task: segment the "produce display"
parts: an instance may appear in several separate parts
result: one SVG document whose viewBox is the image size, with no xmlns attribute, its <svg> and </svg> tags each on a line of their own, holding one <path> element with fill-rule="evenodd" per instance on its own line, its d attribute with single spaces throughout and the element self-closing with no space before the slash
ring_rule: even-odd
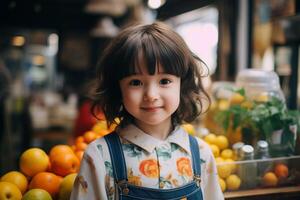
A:
<svg viewBox="0 0 300 200">
<path fill-rule="evenodd" d="M 114 126 L 107 128 L 105 121 L 100 121 L 93 126 L 92 130 L 86 132 L 81 136 L 77 137 L 72 145 L 59 144 L 52 147 L 49 152 L 45 152 L 43 149 L 35 147 L 28 149 L 22 153 L 19 159 L 19 171 L 10 171 L 1 176 L 0 181 L 0 200 L 65 200 L 69 200 L 73 185 L 78 172 L 81 160 L 85 149 L 90 142 L 109 133 L 115 128 Z"/>
<path fill-rule="evenodd" d="M 254 108 L 255 103 L 249 101 L 240 93 L 235 93 L 230 100 L 222 100 L 213 103 L 212 107 L 214 116 L 223 111 L 223 123 L 227 116 L 229 120 L 226 125 L 226 130 L 222 129 L 222 126 L 215 124 L 216 130 L 220 131 L 219 134 L 208 133 L 205 136 L 197 134 L 196 128 L 191 124 L 183 124 L 182 127 L 190 134 L 201 137 L 209 145 L 216 160 L 220 186 L 223 192 L 230 191 L 236 191 L 246 189 L 273 187 L 300 184 L 300 166 L 299 164 L 300 156 L 284 157 L 273 158 L 268 156 L 262 159 L 257 158 L 258 145 L 253 145 L 243 143 L 243 123 L 246 118 L 240 115 L 238 120 L 233 121 L 232 113 L 237 114 Z M 73 143 L 69 145 L 63 144 L 59 144 L 52 147 L 49 152 L 45 152 L 43 149 L 35 147 L 28 149 L 22 153 L 19 159 L 19 171 L 10 171 L 0 177 L 0 200 L 16 199 L 31 200 L 35 199 L 46 200 L 64 200 L 69 199 L 77 174 L 84 151 L 90 142 L 109 133 L 114 130 L 115 126 L 108 128 L 105 121 L 100 121 L 95 124 L 91 130 L 86 132 L 82 135 L 75 138 Z M 261 96 L 257 102 L 264 103 L 270 102 L 268 98 Z M 268 146 L 262 145 L 268 143 L 264 140 L 261 144 L 266 150 Z M 236 112 L 227 113 L 231 109 Z"/>
<path fill-rule="evenodd" d="M 260 90 L 252 91 L 251 95 L 247 94 L 245 89 L 229 88 L 220 88 L 218 92 L 222 91 L 222 95 L 215 95 L 210 109 L 204 119 L 204 123 L 211 133 L 203 138 L 209 144 L 216 159 L 220 185 L 223 191 L 231 191 L 251 189 L 299 185 L 300 181 L 300 167 L 299 163 L 300 157 L 296 151 L 297 141 L 299 130 L 300 115 L 298 111 L 289 110 L 286 106 L 284 100 L 277 97 L 270 92 L 265 92 Z"/>
</svg>

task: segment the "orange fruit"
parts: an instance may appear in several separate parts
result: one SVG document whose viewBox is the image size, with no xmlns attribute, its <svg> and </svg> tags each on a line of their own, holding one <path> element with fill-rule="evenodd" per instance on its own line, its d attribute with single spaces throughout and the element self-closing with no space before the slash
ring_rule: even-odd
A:
<svg viewBox="0 0 300 200">
<path fill-rule="evenodd" d="M 75 155 L 78 157 L 79 161 L 81 161 L 84 153 L 84 151 L 80 150 L 78 151 L 77 152 L 76 150 Z"/>
<path fill-rule="evenodd" d="M 103 130 L 98 131 L 98 138 L 100 136 L 101 137 L 106 135 L 110 133 L 112 131 L 110 130 L 103 129 Z"/>
<path fill-rule="evenodd" d="M 76 146 L 75 145 L 71 145 L 71 149 L 75 152 L 76 150 Z"/>
<path fill-rule="evenodd" d="M 276 175 L 272 172 L 268 172 L 263 176 L 262 180 L 262 184 L 267 187 L 273 187 L 277 185 L 278 181 L 278 179 Z"/>
<path fill-rule="evenodd" d="M 70 153 L 74 153 L 74 152 L 70 146 L 66 145 L 56 145 L 50 149 L 50 154 L 49 152 L 50 160 L 52 160 L 50 159 L 56 156 L 56 155 Z"/>
<path fill-rule="evenodd" d="M 77 138 L 76 136 L 75 143 L 76 144 L 82 142 L 84 142 L 84 137 L 82 136 L 78 136 Z"/>
<path fill-rule="evenodd" d="M 84 142 L 86 142 L 88 144 L 93 141 L 97 138 L 97 134 L 93 131 L 88 131 L 86 132 L 85 132 L 83 136 L 84 140 Z"/>
<path fill-rule="evenodd" d="M 18 187 L 14 184 L 9 182 L 3 182 L 5 181 L 1 182 L 0 183 L 0 199 L 3 200 L 21 200 L 22 196 L 22 194 Z"/>
<path fill-rule="evenodd" d="M 50 163 L 48 155 L 41 149 L 39 148 L 31 148 L 22 153 L 20 158 L 19 165 L 21 172 L 25 174 L 26 175 L 31 177 L 40 172 L 46 171 L 48 168 Z"/>
<path fill-rule="evenodd" d="M 21 172 L 15 171 L 11 171 L 5 174 L 1 177 L 0 181 L 9 182 L 14 184 L 18 187 L 22 194 L 24 194 L 27 189 L 28 184 L 28 180 L 27 179 Z"/>
<path fill-rule="evenodd" d="M 92 128 L 92 132 L 93 131 L 97 133 L 99 133 L 99 131 L 103 130 L 107 130 L 108 129 L 107 124 L 108 123 L 104 120 L 102 120 L 98 121 Z"/>
<path fill-rule="evenodd" d="M 63 178 L 53 173 L 49 172 L 40 172 L 34 176 L 30 182 L 29 187 L 29 189 L 37 189 L 37 188 L 46 190 L 52 197 L 54 197 L 58 194 L 59 190 L 60 183 L 61 183 Z"/>
<path fill-rule="evenodd" d="M 81 143 L 77 143 L 76 146 L 76 151 L 81 150 L 83 151 L 87 148 L 88 144 L 84 142 L 79 142 Z"/>
<path fill-rule="evenodd" d="M 289 174 L 289 170 L 287 166 L 285 164 L 281 163 L 277 164 L 276 164 L 274 168 L 274 172 L 277 177 L 281 179 L 282 178 L 287 178 Z"/>
<path fill-rule="evenodd" d="M 25 194 L 22 199 L 23 200 L 52 200 L 52 198 L 50 194 L 45 190 L 41 189 L 32 189 L 25 193 Z"/>
<path fill-rule="evenodd" d="M 67 153 L 65 154 L 60 154 L 56 155 L 53 157 L 51 157 L 51 168 L 54 173 L 63 177 L 71 173 L 74 173 L 78 171 L 79 169 L 80 162 L 76 155 L 73 153 Z"/>
</svg>

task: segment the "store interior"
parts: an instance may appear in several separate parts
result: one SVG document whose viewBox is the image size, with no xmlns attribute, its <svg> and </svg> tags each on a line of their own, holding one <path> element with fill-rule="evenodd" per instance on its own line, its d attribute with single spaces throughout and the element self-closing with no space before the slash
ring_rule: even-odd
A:
<svg viewBox="0 0 300 200">
<path fill-rule="evenodd" d="M 72 144 L 76 138 L 92 128 L 97 120 L 89 112 L 89 95 L 95 75 L 98 60 L 109 42 L 126 26 L 136 23 L 150 23 L 157 20 L 165 22 L 181 35 L 192 51 L 202 59 L 208 66 L 207 76 L 203 81 L 205 87 L 216 101 L 216 93 L 226 85 L 233 85 L 238 82 L 245 87 L 249 86 L 247 81 L 252 81 L 244 77 L 243 70 L 256 69 L 275 73 L 274 83 L 272 77 L 265 77 L 263 81 L 269 89 L 278 83 L 278 90 L 288 110 L 300 111 L 300 2 L 296 0 L 187 0 L 64 0 L 30 0 L 26 1 L 16 0 L 5 0 L 0 2 L 0 175 L 10 170 L 17 169 L 19 158 L 22 152 L 30 147 L 39 147 L 48 152 L 54 144 Z M 222 131 L 202 117 L 193 124 L 197 131 L 206 131 L 218 134 Z M 295 156 L 300 153 L 300 140 L 295 140 L 294 149 L 299 145 L 299 150 L 295 150 Z M 297 198 L 294 193 L 300 195 L 298 190 L 285 199 Z M 228 195 L 227 199 L 238 199 L 238 197 Z M 215 115 L 213 111 L 208 111 L 207 115 Z M 300 183 L 299 171 L 297 182 L 298 187 Z M 221 92 L 221 96 L 227 96 L 226 92 Z M 295 133 L 299 135 L 299 126 Z"/>
</svg>

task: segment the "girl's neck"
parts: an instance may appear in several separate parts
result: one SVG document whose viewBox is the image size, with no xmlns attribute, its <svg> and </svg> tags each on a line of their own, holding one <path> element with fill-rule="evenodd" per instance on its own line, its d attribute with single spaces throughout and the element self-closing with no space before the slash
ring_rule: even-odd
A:
<svg viewBox="0 0 300 200">
<path fill-rule="evenodd" d="M 165 122 L 161 123 L 158 125 L 151 125 L 144 123 L 140 121 L 135 121 L 135 125 L 144 132 L 149 135 L 150 135 L 155 138 L 160 140 L 164 140 L 168 137 L 169 133 L 173 130 L 173 126 L 172 125 L 171 120 L 166 120 Z"/>
</svg>

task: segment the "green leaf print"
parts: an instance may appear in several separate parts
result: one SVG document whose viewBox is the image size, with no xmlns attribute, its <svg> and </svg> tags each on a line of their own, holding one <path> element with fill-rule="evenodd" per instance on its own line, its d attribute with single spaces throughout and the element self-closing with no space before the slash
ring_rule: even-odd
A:
<svg viewBox="0 0 300 200">
<path fill-rule="evenodd" d="M 163 177 L 159 177 L 159 183 L 161 183 L 161 181 L 164 185 L 164 189 L 172 189 L 173 187 L 171 182 L 172 181 Z"/>
<path fill-rule="evenodd" d="M 163 148 L 157 148 L 157 155 L 158 157 L 162 157 L 163 160 L 167 160 L 171 158 L 171 154 L 170 149 L 162 147 Z"/>
<path fill-rule="evenodd" d="M 204 163 L 206 163 L 206 161 L 200 158 L 200 165 Z"/>
<path fill-rule="evenodd" d="M 104 165 L 105 163 L 105 169 L 107 174 L 111 177 L 113 177 L 113 173 L 112 164 L 110 162 L 106 161 L 105 161 Z"/>
<path fill-rule="evenodd" d="M 125 152 L 127 152 L 127 155 L 130 157 L 141 157 L 142 155 L 142 149 L 139 147 L 133 144 L 122 144 L 122 146 Z"/>
<path fill-rule="evenodd" d="M 179 176 L 181 179 L 183 184 L 185 184 L 189 183 L 190 179 L 189 177 L 183 175 L 179 175 Z"/>
<path fill-rule="evenodd" d="M 103 149 L 102 145 L 98 144 L 97 147 L 101 155 L 102 158 L 103 156 Z"/>
<path fill-rule="evenodd" d="M 171 152 L 173 152 L 179 149 L 179 146 L 177 144 L 171 143 Z"/>
</svg>

